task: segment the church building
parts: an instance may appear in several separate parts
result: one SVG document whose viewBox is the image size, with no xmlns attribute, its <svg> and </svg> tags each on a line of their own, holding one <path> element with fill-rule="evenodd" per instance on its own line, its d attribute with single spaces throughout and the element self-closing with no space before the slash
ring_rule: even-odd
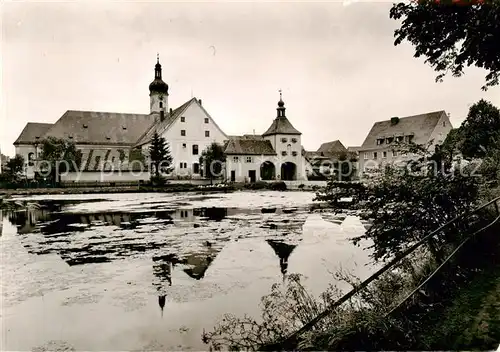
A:
<svg viewBox="0 0 500 352">
<path fill-rule="evenodd" d="M 61 175 L 61 181 L 69 183 L 76 182 L 132 182 L 149 180 L 151 174 L 145 169 L 139 171 L 131 167 L 132 162 L 139 151 L 144 155 L 147 161 L 152 138 L 155 132 L 167 140 L 173 160 L 173 171 L 169 176 L 173 179 L 191 179 L 202 178 L 202 171 L 199 162 L 200 155 L 211 143 L 215 142 L 224 146 L 226 155 L 225 180 L 237 182 L 254 182 L 264 180 L 306 180 L 306 159 L 303 155 L 300 132 L 290 123 L 285 113 L 285 104 L 280 93 L 276 117 L 266 132 L 260 135 L 227 136 L 203 107 L 201 99 L 192 98 L 176 108 L 171 108 L 169 104 L 169 85 L 163 81 L 161 64 L 158 57 L 154 70 L 154 79 L 149 86 L 150 105 L 148 114 L 138 114 L 68 110 L 54 123 L 38 123 L 28 122 L 14 144 L 16 153 L 24 157 L 26 178 L 34 178 L 38 160 L 41 153 L 40 144 L 44 138 L 53 137 L 72 141 L 82 153 L 82 161 L 78 172 Z"/>
</svg>

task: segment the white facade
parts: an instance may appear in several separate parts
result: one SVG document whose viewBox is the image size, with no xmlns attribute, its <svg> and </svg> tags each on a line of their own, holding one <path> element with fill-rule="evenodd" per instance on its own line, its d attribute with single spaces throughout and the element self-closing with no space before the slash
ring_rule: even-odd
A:
<svg viewBox="0 0 500 352">
<path fill-rule="evenodd" d="M 161 136 L 165 138 L 169 145 L 172 158 L 173 175 L 183 177 L 200 177 L 200 169 L 199 160 L 202 153 L 208 146 L 214 142 L 222 145 L 227 138 L 224 132 L 217 126 L 215 122 L 202 107 L 198 100 L 193 100 L 179 117 L 164 131 L 157 131 Z M 148 155 L 150 143 L 142 146 L 143 155 Z"/>
<path fill-rule="evenodd" d="M 34 160 L 37 159 L 41 152 L 40 147 L 33 145 L 27 144 L 25 145 L 15 145 L 15 151 L 16 155 L 22 156 L 24 160 L 24 174 L 26 178 L 30 179 L 34 178 L 35 170 L 36 165 Z"/>
<path fill-rule="evenodd" d="M 303 161 L 302 151 L 301 136 L 299 135 L 277 134 L 275 135 L 264 136 L 264 138 L 270 141 L 277 154 L 277 162 L 275 163 L 276 169 L 276 179 L 282 179 L 281 170 L 281 165 L 288 162 L 295 164 L 296 169 L 295 180 L 303 180 L 307 179 Z"/>
</svg>

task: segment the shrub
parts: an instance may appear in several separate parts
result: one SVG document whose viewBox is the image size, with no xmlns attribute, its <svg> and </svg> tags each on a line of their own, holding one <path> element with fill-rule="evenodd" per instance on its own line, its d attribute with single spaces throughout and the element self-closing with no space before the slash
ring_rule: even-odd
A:
<svg viewBox="0 0 500 352">
<path fill-rule="evenodd" d="M 286 183 L 282 181 L 280 182 L 275 182 L 270 185 L 270 189 L 276 191 L 286 191 L 287 189 Z"/>
</svg>

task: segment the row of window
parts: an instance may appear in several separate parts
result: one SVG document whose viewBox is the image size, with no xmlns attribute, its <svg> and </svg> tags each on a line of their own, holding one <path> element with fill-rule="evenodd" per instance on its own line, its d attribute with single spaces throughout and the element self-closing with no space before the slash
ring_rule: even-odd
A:
<svg viewBox="0 0 500 352">
<path fill-rule="evenodd" d="M 283 151 L 281 152 L 282 156 L 287 156 L 288 154 L 288 152 L 287 151 Z M 294 151 L 292 152 L 291 153 L 292 156 L 296 156 L 299 154 L 295 151 Z"/>
<path fill-rule="evenodd" d="M 377 152 L 373 152 L 372 157 L 373 155 L 373 159 L 378 159 L 379 153 Z M 369 159 L 369 153 L 367 152 L 365 153 L 364 154 L 364 159 L 367 160 Z M 382 154 L 382 158 L 387 158 L 387 151 L 383 151 Z M 392 155 L 393 157 L 397 157 L 398 156 L 398 152 L 396 151 L 392 151 Z"/>
<path fill-rule="evenodd" d="M 249 156 L 247 156 L 245 160 L 247 164 L 248 163 L 252 163 L 253 161 L 253 157 Z M 233 158 L 233 162 L 236 163 L 240 162 L 239 161 L 239 157 L 238 156 L 234 156 Z"/>
<path fill-rule="evenodd" d="M 207 124 L 209 123 L 209 118 L 204 118 L 204 123 Z M 183 116 L 181 116 L 181 122 L 185 122 L 185 117 Z"/>
<path fill-rule="evenodd" d="M 181 136 L 186 136 L 186 130 L 181 130 Z M 210 131 L 205 131 L 205 137 L 210 137 Z"/>
<path fill-rule="evenodd" d="M 400 142 L 398 143 L 404 142 L 411 143 L 413 140 L 414 136 L 412 135 L 408 135 L 406 136 L 401 136 L 382 138 L 377 138 L 377 145 L 388 144 L 390 144 L 394 142 Z"/>
<path fill-rule="evenodd" d="M 284 143 L 287 143 L 288 141 L 288 139 L 284 137 L 282 139 L 281 137 L 281 141 Z M 297 143 L 298 139 L 297 141 L 297 138 L 291 138 L 291 142 L 293 143 Z"/>
</svg>

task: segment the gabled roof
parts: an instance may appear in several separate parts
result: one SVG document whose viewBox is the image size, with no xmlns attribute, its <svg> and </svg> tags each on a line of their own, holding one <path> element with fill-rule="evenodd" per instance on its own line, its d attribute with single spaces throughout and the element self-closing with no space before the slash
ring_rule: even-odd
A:
<svg viewBox="0 0 500 352">
<path fill-rule="evenodd" d="M 263 135 L 263 136 L 276 134 L 299 135 L 301 135 L 301 131 L 300 133 L 297 129 L 295 129 L 288 119 L 284 116 L 279 116 L 281 117 L 276 117 L 271 125 L 268 129 Z"/>
<path fill-rule="evenodd" d="M 32 144 L 39 140 L 43 139 L 43 137 L 46 133 L 54 124 L 48 123 L 38 123 L 28 122 L 23 130 L 19 136 L 14 143 L 14 145 L 23 144 Z"/>
<path fill-rule="evenodd" d="M 50 136 L 64 139 L 68 139 L 78 144 L 97 144 L 126 145 L 131 146 L 136 143 L 140 136 L 148 130 L 155 121 L 156 116 L 154 115 L 116 113 L 108 112 L 80 111 L 69 110 L 47 131 L 46 136 Z"/>
<path fill-rule="evenodd" d="M 177 118 L 181 116 L 190 104 L 196 101 L 196 98 L 192 98 L 183 104 L 170 112 L 166 113 L 165 118 L 162 122 L 159 122 L 151 126 L 137 141 L 136 146 L 139 146 L 148 143 L 152 138 L 155 132 L 155 131 L 159 134 L 163 133 L 166 130 L 175 122 Z M 159 121 L 159 114 L 155 114 L 157 117 L 157 121 Z"/>
<path fill-rule="evenodd" d="M 234 137 L 230 138 L 227 142 L 225 148 L 225 154 L 230 155 L 236 155 L 240 154 L 245 155 L 276 155 L 276 153 L 272 146 L 271 142 L 262 138 L 261 136 L 254 136 L 244 135 L 246 136 Z"/>
<path fill-rule="evenodd" d="M 163 122 L 160 122 L 154 125 L 147 131 L 142 135 L 136 144 L 136 147 L 150 142 L 156 130 L 157 134 L 161 134 L 171 126 L 186 110 L 193 103 L 198 105 L 202 110 L 212 121 L 211 123 L 217 127 L 221 131 L 224 136 L 225 134 L 216 123 L 200 103 L 200 100 L 194 97 L 189 100 L 177 108 L 167 113 Z M 159 114 L 156 114 L 158 120 L 159 122 Z"/>
<path fill-rule="evenodd" d="M 377 143 L 377 139 L 398 136 L 409 135 L 413 135 L 413 142 L 417 144 L 424 144 L 428 142 L 431 135 L 436 126 L 443 114 L 447 115 L 444 110 L 399 118 L 398 122 L 394 125 L 390 120 L 380 121 L 375 123 L 368 134 L 360 150 L 380 149 L 380 147 Z"/>
<path fill-rule="evenodd" d="M 347 150 L 343 144 L 338 140 L 328 142 L 321 144 L 317 151 L 326 155 L 334 154 L 343 153 L 347 152 Z"/>
</svg>

